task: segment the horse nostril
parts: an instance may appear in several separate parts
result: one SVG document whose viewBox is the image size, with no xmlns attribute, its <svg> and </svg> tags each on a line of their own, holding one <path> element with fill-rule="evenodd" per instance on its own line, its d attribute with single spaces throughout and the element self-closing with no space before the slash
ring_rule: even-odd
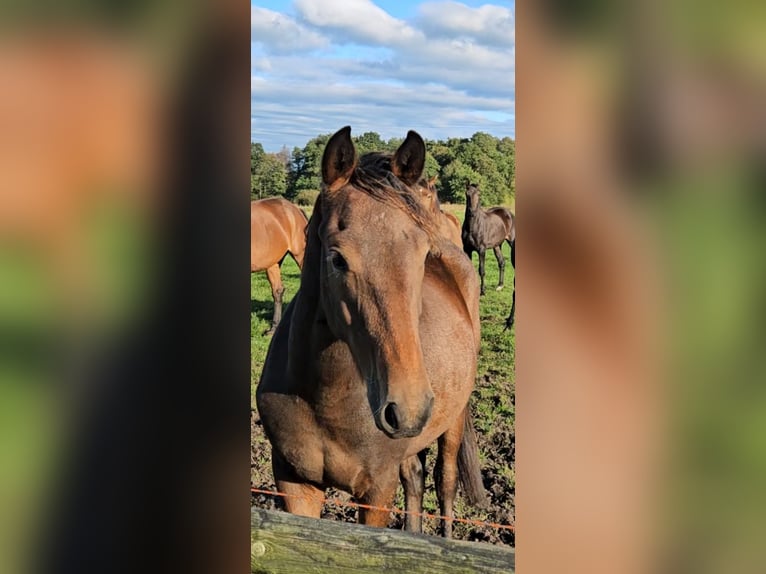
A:
<svg viewBox="0 0 766 574">
<path fill-rule="evenodd" d="M 399 430 L 399 423 L 398 418 L 396 412 L 396 403 L 389 403 L 384 410 L 384 418 L 386 422 L 394 432 Z"/>
</svg>

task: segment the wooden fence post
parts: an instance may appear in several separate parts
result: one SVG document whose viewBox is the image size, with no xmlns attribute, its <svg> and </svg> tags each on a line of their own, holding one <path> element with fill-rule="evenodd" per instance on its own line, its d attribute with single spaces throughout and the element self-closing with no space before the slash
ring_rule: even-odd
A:
<svg viewBox="0 0 766 574">
<path fill-rule="evenodd" d="M 325 519 L 320 520 L 296 516 L 282 511 L 271 511 L 254 508 L 251 512 L 251 572 L 257 574 L 320 573 L 342 574 L 382 572 L 422 574 L 440 574 L 513 573 L 515 568 L 515 551 L 506 548 L 480 543 L 449 540 L 433 536 L 411 534 L 396 530 L 373 528 Z"/>
</svg>

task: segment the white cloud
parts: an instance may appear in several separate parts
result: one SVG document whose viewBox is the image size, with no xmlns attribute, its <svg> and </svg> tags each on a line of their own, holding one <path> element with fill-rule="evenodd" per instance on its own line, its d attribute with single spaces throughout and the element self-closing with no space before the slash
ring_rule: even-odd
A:
<svg viewBox="0 0 766 574">
<path fill-rule="evenodd" d="M 449 107 L 472 109 L 483 109 L 500 111 L 509 109 L 510 103 L 508 97 L 485 95 L 474 95 L 442 85 L 434 84 L 422 84 L 414 91 L 410 85 L 387 82 L 384 78 L 350 82 L 345 78 L 338 76 L 326 77 L 320 71 L 302 70 L 287 61 L 281 61 L 275 64 L 281 68 L 290 68 L 294 72 L 288 77 L 283 77 L 280 82 L 271 81 L 261 76 L 251 76 L 251 85 L 254 101 L 268 100 L 295 107 L 304 106 L 308 109 L 315 104 L 337 104 L 343 106 L 354 104 L 364 104 L 390 108 L 426 106 L 432 111 Z M 325 81 L 319 89 L 306 89 L 307 86 L 314 84 L 319 77 L 324 77 Z"/>
<path fill-rule="evenodd" d="M 283 145 L 302 146 L 318 133 L 330 133 L 345 125 L 351 125 L 354 133 L 377 131 L 385 139 L 404 136 L 408 129 L 414 129 L 426 138 L 469 137 L 477 131 L 486 131 L 498 137 L 515 136 L 515 50 L 513 32 L 513 12 L 504 7 L 487 5 L 474 9 L 452 1 L 430 2 L 421 6 L 416 20 L 404 21 L 393 17 L 368 0 L 295 0 L 296 20 L 283 15 L 285 27 L 298 26 L 300 40 L 293 49 L 270 28 L 273 35 L 264 37 L 263 45 L 253 44 L 251 80 L 252 107 L 251 136 L 273 152 Z M 314 38 L 314 46 L 327 46 L 327 50 L 306 54 L 309 38 Z M 269 18 L 278 13 L 262 10 Z"/>
<path fill-rule="evenodd" d="M 429 36 L 440 37 L 451 37 L 463 35 L 473 38 L 476 42 L 500 46 L 512 46 L 515 40 L 515 31 L 513 14 L 511 10 L 501 6 L 485 4 L 477 8 L 472 8 L 461 3 L 450 0 L 429 2 L 420 5 L 418 23 Z"/>
<path fill-rule="evenodd" d="M 300 147 L 317 134 L 334 132 L 344 125 L 351 125 L 355 134 L 371 131 L 378 132 L 383 138 L 404 137 L 409 129 L 414 129 L 426 138 L 469 137 L 477 131 L 487 131 L 500 137 L 513 135 L 513 123 L 504 119 L 514 115 L 514 103 L 506 94 L 494 96 L 468 94 L 464 91 L 438 84 L 420 84 L 416 86 L 403 82 L 391 83 L 383 73 L 379 79 L 368 78 L 362 81 L 352 73 L 354 62 L 347 62 L 349 76 L 334 74 L 328 77 L 322 70 L 300 62 L 299 58 L 282 58 L 273 63 L 274 69 L 291 70 L 277 81 L 271 81 L 255 75 L 251 80 L 252 94 L 252 137 L 274 152 L 284 145 Z"/>
<path fill-rule="evenodd" d="M 329 46 L 329 40 L 315 31 L 311 30 L 297 22 L 293 19 L 283 14 L 251 5 L 251 41 L 260 44 L 268 51 L 274 53 L 287 53 L 308 51 Z"/>
<path fill-rule="evenodd" d="M 268 72 L 272 70 L 271 60 L 265 57 L 259 58 L 253 58 L 251 61 L 251 65 L 252 71 Z"/>
<path fill-rule="evenodd" d="M 408 55 L 410 62 L 405 57 L 406 66 L 414 66 L 427 79 L 446 81 L 451 85 L 456 84 L 465 89 L 501 91 L 513 89 L 514 83 L 514 72 L 515 66 L 513 52 L 509 50 L 494 50 L 465 39 L 440 39 L 430 40 L 417 50 Z"/>
<path fill-rule="evenodd" d="M 302 18 L 314 26 L 342 32 L 342 39 L 360 42 L 370 42 L 380 45 L 393 45 L 414 40 L 424 40 L 423 34 L 406 23 L 393 17 L 369 0 L 295 0 L 295 6 Z"/>
</svg>

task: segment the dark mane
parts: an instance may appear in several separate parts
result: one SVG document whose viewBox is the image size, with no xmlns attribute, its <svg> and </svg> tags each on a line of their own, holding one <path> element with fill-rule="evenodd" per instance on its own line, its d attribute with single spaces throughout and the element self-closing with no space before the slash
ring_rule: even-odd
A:
<svg viewBox="0 0 766 574">
<path fill-rule="evenodd" d="M 374 152 L 365 154 L 361 157 L 350 181 L 355 187 L 377 200 L 402 210 L 408 214 L 416 223 L 426 231 L 433 243 L 438 233 L 438 223 L 434 215 L 422 205 L 417 190 L 407 185 L 394 175 L 391 170 L 391 162 L 392 154 L 386 153 Z"/>
</svg>

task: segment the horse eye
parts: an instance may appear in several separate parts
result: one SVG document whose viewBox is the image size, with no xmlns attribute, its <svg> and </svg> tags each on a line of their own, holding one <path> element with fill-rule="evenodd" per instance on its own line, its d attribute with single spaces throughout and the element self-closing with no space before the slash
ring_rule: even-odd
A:
<svg viewBox="0 0 766 574">
<path fill-rule="evenodd" d="M 348 271 L 348 265 L 346 261 L 340 253 L 336 251 L 332 251 L 330 256 L 330 260 L 332 265 L 335 270 L 342 272 Z"/>
</svg>

